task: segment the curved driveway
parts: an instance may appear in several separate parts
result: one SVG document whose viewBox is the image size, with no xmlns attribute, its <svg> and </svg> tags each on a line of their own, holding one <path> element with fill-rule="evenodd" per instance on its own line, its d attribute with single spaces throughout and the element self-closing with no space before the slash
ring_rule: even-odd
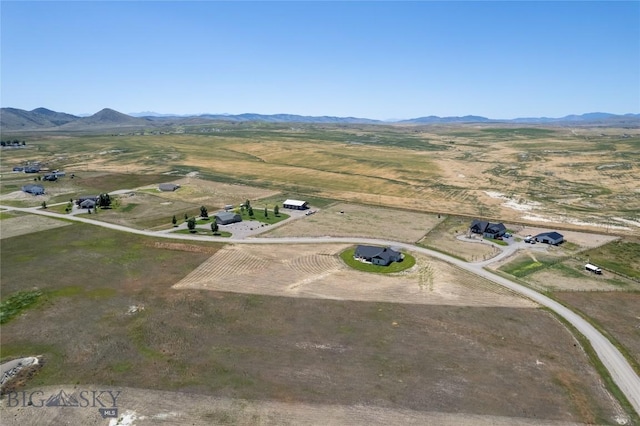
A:
<svg viewBox="0 0 640 426">
<path fill-rule="evenodd" d="M 314 237 L 260 238 L 237 239 L 180 234 L 168 234 L 134 229 L 123 226 L 75 216 L 64 215 L 43 210 L 38 207 L 34 208 L 18 208 L 0 205 L 0 208 L 37 214 L 50 217 L 75 221 L 145 236 L 180 240 L 205 241 L 239 244 L 303 244 L 336 243 L 389 245 L 420 253 L 446 261 L 460 268 L 473 273 L 514 291 L 552 310 L 570 323 L 589 340 L 595 351 L 615 382 L 635 409 L 636 413 L 640 414 L 640 379 L 624 357 L 607 338 L 580 316 L 559 303 L 533 290 L 487 271 L 482 267 L 488 262 L 483 262 L 475 264 L 466 262 L 435 251 L 405 243 L 370 238 Z"/>
</svg>

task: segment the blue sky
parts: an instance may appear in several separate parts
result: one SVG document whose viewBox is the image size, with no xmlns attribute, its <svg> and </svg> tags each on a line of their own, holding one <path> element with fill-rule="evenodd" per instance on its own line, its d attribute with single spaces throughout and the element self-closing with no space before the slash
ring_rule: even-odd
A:
<svg viewBox="0 0 640 426">
<path fill-rule="evenodd" d="M 1 1 L 1 106 L 31 110 L 40 107 L 76 114 L 95 113 L 106 106 L 126 113 L 149 111 L 164 113 L 246 113 L 351 116 L 384 119 L 476 114 L 493 118 L 536 116 L 556 117 L 587 112 L 640 113 L 640 2 L 366 2 L 362 1 L 340 2 L 150 2 L 33 2 Z"/>
</svg>

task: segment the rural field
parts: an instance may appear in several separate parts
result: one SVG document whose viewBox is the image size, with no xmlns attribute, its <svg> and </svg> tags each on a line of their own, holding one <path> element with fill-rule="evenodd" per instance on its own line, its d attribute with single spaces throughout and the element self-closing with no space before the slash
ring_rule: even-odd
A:
<svg viewBox="0 0 640 426">
<path fill-rule="evenodd" d="M 20 378 L 11 389 L 109 385 L 123 390 L 124 409 L 137 413 L 141 425 L 161 419 L 198 424 L 298 424 L 300 419 L 332 419 L 334 423 L 402 418 L 409 424 L 615 424 L 628 417 L 572 332 L 550 312 L 492 283 L 442 261 L 415 253 L 416 265 L 393 275 L 359 272 L 347 266 L 339 256 L 349 244 L 253 245 L 168 241 L 21 213 L 0 213 L 2 303 L 27 293 L 35 302 L 2 325 L 0 360 L 41 354 L 44 366 L 28 380 Z M 166 133 L 109 134 L 27 133 L 25 149 L 3 150 L 0 159 L 0 204 L 35 208 L 45 202 L 61 214 L 70 198 L 120 190 L 111 209 L 99 211 L 90 218 L 140 229 L 169 231 L 173 214 L 181 222 L 205 205 L 211 214 L 228 204 L 237 205 L 248 199 L 258 210 L 281 203 L 285 198 L 307 199 L 316 213 L 272 227 L 263 237 L 330 236 L 373 237 L 420 244 L 471 262 L 486 260 L 501 252 L 500 245 L 461 241 L 474 217 L 504 222 L 517 239 L 551 229 L 562 231 L 567 242 L 559 246 L 531 245 L 488 267 L 576 308 L 613 339 L 638 370 L 637 297 L 640 293 L 640 190 L 639 186 L 640 134 L 639 129 L 497 125 L 353 125 L 221 123 L 211 126 L 182 126 Z M 31 160 L 68 173 L 56 182 L 41 182 L 47 194 L 34 197 L 19 190 L 37 177 L 10 170 Z M 39 413 L 0 407 L 0 413 L 15 424 L 34 423 Z M 583 270 L 587 260 L 602 266 L 605 274 L 596 277 Z M 168 181 L 182 186 L 176 192 L 159 192 L 157 185 Z M 97 423 L 98 417 L 77 413 L 79 423 Z M 165 408 L 152 405 L 164 397 L 174 401 Z"/>
<path fill-rule="evenodd" d="M 640 160 L 640 130 L 623 128 L 553 127 L 501 125 L 412 126 L 388 125 L 334 125 L 302 124 L 294 128 L 285 124 L 219 123 L 212 134 L 203 126 L 184 127 L 174 134 L 101 135 L 28 134 L 27 149 L 4 151 L 0 169 L 3 179 L 0 191 L 3 195 L 20 189 L 20 183 L 6 178 L 11 167 L 29 160 L 45 162 L 50 169 L 57 168 L 78 174 L 95 172 L 137 175 L 162 174 L 164 181 L 197 172 L 201 178 L 236 184 L 245 184 L 279 192 L 435 213 L 445 213 L 492 218 L 507 222 L 553 225 L 574 229 L 588 229 L 619 234 L 640 234 L 638 171 Z M 107 189 L 124 189 L 120 184 Z"/>
<path fill-rule="evenodd" d="M 388 238 L 393 240 L 412 243 L 418 240 L 441 220 L 435 214 L 410 211 L 347 203 L 334 203 L 301 220 L 294 221 L 268 232 L 263 236 L 272 237 L 285 237 L 292 236 L 309 237 L 330 235 L 335 236 L 368 237 Z"/>
<path fill-rule="evenodd" d="M 242 247 L 162 242 L 84 225 L 75 224 L 2 240 L 2 295 L 38 288 L 43 294 L 37 304 L 6 324 L 0 337 L 2 360 L 25 354 L 43 355 L 44 367 L 26 384 L 30 388 L 65 385 L 88 386 L 95 384 L 155 391 L 138 391 L 132 401 L 154 397 L 157 391 L 196 393 L 208 397 L 248 400 L 247 410 L 264 410 L 264 404 L 295 403 L 294 409 L 311 415 L 326 404 L 345 412 L 366 405 L 390 415 L 403 410 L 419 419 L 453 412 L 455 419 L 477 416 L 488 425 L 494 416 L 528 420 L 611 424 L 622 412 L 573 336 L 554 316 L 492 286 L 455 271 L 451 266 L 425 258 L 418 261 L 430 266 L 435 280 L 423 289 L 437 299 L 454 299 L 458 303 L 428 304 L 348 300 L 357 291 L 342 288 L 342 300 L 241 293 L 234 290 L 175 288 L 185 281 L 223 283 L 244 277 L 249 284 L 290 291 L 289 285 L 318 277 L 319 270 L 329 266 L 343 273 L 341 265 L 327 258 L 342 249 L 336 245 L 301 253 L 299 247 Z M 289 276 L 274 277 L 268 266 L 260 276 L 247 263 L 266 266 L 276 256 L 289 263 Z M 242 413 L 214 407 L 192 414 L 201 424 L 219 417 L 235 419 Z M 13 413 L 5 406 L 3 418 L 32 419 L 28 411 Z M 236 271 L 214 271 L 224 265 L 210 261 L 221 255 Z M 371 274 L 348 271 L 355 274 L 346 284 L 368 281 Z M 419 291 L 421 280 L 413 278 L 406 283 Z M 382 293 L 389 295 L 389 283 L 382 283 Z"/>
</svg>

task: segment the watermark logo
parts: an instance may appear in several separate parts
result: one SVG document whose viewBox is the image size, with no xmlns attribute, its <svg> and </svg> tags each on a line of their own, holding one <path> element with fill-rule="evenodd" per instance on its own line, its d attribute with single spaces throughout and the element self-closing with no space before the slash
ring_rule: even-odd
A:
<svg viewBox="0 0 640 426">
<path fill-rule="evenodd" d="M 7 408 L 22 407 L 40 408 L 55 407 L 94 408 L 98 408 L 98 411 L 103 418 L 118 418 L 118 412 L 117 404 L 121 391 L 105 390 L 83 390 L 69 394 L 63 390 L 54 393 L 47 396 L 43 391 L 37 390 L 33 391 L 12 391 L 5 394 Z"/>
</svg>

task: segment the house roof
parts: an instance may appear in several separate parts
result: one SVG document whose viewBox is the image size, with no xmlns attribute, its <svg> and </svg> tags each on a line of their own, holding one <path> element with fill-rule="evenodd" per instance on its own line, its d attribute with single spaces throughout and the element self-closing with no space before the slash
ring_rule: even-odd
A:
<svg viewBox="0 0 640 426">
<path fill-rule="evenodd" d="M 36 193 L 34 192 L 40 193 L 44 193 L 44 187 L 40 185 L 31 184 L 27 184 L 22 187 L 22 190 L 25 192 Z"/>
<path fill-rule="evenodd" d="M 400 253 L 388 247 L 370 246 L 362 245 L 357 246 L 354 254 L 359 257 L 368 258 L 381 258 L 385 260 L 389 260 L 392 256 L 398 256 Z"/>
<path fill-rule="evenodd" d="M 487 227 L 489 224 L 489 222 L 485 221 L 480 221 L 482 220 L 474 219 L 470 226 L 472 228 L 477 228 L 479 231 L 484 232 L 484 231 Z"/>
<path fill-rule="evenodd" d="M 86 199 L 80 203 L 80 207 L 85 208 L 91 208 L 96 206 L 96 201 L 95 201 L 91 199 Z"/>
<path fill-rule="evenodd" d="M 489 223 L 486 229 L 485 228 L 485 232 L 496 233 L 506 231 L 506 227 L 501 223 Z"/>
<path fill-rule="evenodd" d="M 159 189 L 164 190 L 174 190 L 180 187 L 179 186 L 179 185 L 172 183 L 162 183 L 160 184 L 159 185 Z"/>
<path fill-rule="evenodd" d="M 551 231 L 553 232 L 547 232 L 538 234 L 535 238 L 544 237 L 548 237 L 554 240 L 561 238 L 564 238 L 563 235 L 555 231 Z"/>
<path fill-rule="evenodd" d="M 307 202 L 305 201 L 289 199 L 288 199 L 283 202 L 283 205 L 291 205 L 299 207 L 303 207 Z"/>
<path fill-rule="evenodd" d="M 218 217 L 221 221 L 231 220 L 239 216 L 237 213 L 231 212 L 219 212 L 215 214 L 214 217 Z"/>
</svg>

